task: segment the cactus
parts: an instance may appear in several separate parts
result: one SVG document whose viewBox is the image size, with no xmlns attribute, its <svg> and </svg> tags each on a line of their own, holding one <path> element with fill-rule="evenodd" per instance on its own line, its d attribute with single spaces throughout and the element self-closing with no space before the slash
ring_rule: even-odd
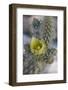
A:
<svg viewBox="0 0 68 90">
<path fill-rule="evenodd" d="M 54 40 L 53 36 L 55 29 L 53 29 L 53 20 L 52 22 L 53 18 L 54 17 L 48 16 L 43 16 L 43 20 L 39 20 L 34 18 L 34 19 L 31 25 L 32 26 L 31 30 L 32 30 L 31 34 L 32 32 L 32 37 L 30 43 L 26 44 L 24 47 L 25 52 L 23 56 L 23 60 L 24 58 L 23 63 L 23 74 L 37 74 L 42 73 L 40 72 L 44 69 L 45 65 L 49 63 L 50 65 L 53 61 L 53 56 L 55 56 L 57 52 L 57 49 L 53 47 L 50 46 L 50 43 L 51 45 L 53 38 Z M 35 52 L 34 52 L 33 54 L 34 49 L 33 51 L 32 47 L 30 45 L 31 42 L 33 37 L 35 37 L 34 41 L 35 42 L 31 44 L 33 45 L 34 43 L 35 47 L 35 50 L 36 51 L 37 47 L 36 49 L 36 45 L 38 48 L 38 45 L 41 45 L 44 43 L 40 44 L 42 39 L 43 40 L 45 41 L 43 42 L 47 43 L 47 51 L 45 49 L 45 47 L 43 51 L 41 48 L 42 48 L 42 46 L 39 51 L 38 49 L 36 55 Z M 44 50 L 45 51 L 47 52 L 45 53 L 43 53 Z M 41 54 L 40 51 L 41 50 L 42 50 Z M 35 41 L 36 39 L 37 43 Z M 46 45 L 45 43 L 44 46 L 45 45 Z"/>
</svg>

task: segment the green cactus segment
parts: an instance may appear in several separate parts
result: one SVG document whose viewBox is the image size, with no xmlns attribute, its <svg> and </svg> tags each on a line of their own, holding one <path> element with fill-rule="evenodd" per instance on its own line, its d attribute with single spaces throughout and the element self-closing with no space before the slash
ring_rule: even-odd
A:
<svg viewBox="0 0 68 90">
<path fill-rule="evenodd" d="M 44 17 L 44 21 L 43 26 L 44 29 L 42 33 L 44 34 L 42 34 L 43 38 L 47 40 L 47 42 L 49 42 L 51 35 L 52 29 L 51 18 L 49 17 L 45 18 L 47 17 Z"/>
<path fill-rule="evenodd" d="M 34 29 L 39 29 L 40 28 L 40 24 L 41 24 L 39 20 L 35 18 L 34 17 L 33 22 L 32 24 Z"/>
</svg>

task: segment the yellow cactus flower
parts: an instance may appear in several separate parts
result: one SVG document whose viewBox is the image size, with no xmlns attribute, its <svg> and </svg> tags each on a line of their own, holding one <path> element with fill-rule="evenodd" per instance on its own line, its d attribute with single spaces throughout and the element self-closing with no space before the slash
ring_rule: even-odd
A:
<svg viewBox="0 0 68 90">
<path fill-rule="evenodd" d="M 45 41 L 41 39 L 41 40 L 38 39 L 34 37 L 33 36 L 30 44 L 31 52 L 36 55 L 38 55 L 45 54 L 47 50 L 47 43 L 45 43 Z"/>
</svg>

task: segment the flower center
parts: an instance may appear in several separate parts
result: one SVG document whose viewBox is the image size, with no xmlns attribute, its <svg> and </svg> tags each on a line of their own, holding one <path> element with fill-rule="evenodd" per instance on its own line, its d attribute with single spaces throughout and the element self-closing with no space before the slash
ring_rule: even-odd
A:
<svg viewBox="0 0 68 90">
<path fill-rule="evenodd" d="M 42 44 L 40 43 L 39 43 L 36 48 L 38 49 L 36 50 L 40 50 L 42 48 Z"/>
<path fill-rule="evenodd" d="M 41 47 L 39 46 L 37 47 L 38 51 Z"/>
</svg>

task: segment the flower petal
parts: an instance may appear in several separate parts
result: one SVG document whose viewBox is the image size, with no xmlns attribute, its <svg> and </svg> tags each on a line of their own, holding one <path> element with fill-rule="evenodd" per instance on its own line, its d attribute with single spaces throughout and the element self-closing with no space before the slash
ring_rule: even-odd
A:
<svg viewBox="0 0 68 90">
<path fill-rule="evenodd" d="M 31 52 L 36 55 L 38 55 L 45 54 L 47 50 L 47 43 L 45 43 L 45 41 L 41 39 L 41 40 L 38 39 L 34 37 L 32 37 L 31 44 L 30 43 Z"/>
</svg>

